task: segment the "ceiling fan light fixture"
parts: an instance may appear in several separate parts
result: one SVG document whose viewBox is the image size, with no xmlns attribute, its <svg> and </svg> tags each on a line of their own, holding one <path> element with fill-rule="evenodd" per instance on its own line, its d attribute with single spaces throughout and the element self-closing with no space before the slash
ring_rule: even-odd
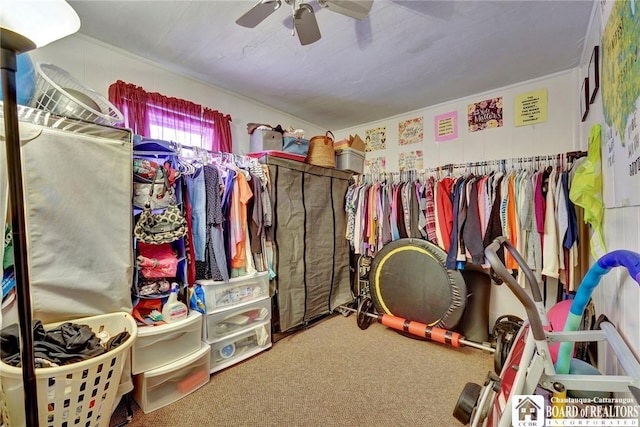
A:
<svg viewBox="0 0 640 427">
<path fill-rule="evenodd" d="M 300 3 L 295 11 L 294 18 L 294 26 L 301 45 L 306 45 L 311 44 L 319 40 L 321 37 L 320 31 L 318 25 L 313 8 L 308 3 Z"/>
<path fill-rule="evenodd" d="M 281 7 L 281 0 L 259 0 L 257 4 L 234 22 L 238 25 L 249 28 L 254 28 L 274 12 Z"/>
</svg>

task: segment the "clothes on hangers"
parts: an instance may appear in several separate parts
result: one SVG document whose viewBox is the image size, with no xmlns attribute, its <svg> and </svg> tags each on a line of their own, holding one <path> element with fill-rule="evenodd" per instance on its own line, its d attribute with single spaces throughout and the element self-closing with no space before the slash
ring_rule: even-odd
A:
<svg viewBox="0 0 640 427">
<path fill-rule="evenodd" d="M 188 217 L 188 231 L 185 242 L 185 248 L 188 264 L 188 279 L 190 283 L 200 279 L 210 279 L 227 282 L 232 278 L 267 270 L 269 266 L 265 252 L 270 247 L 263 242 L 268 238 L 265 228 L 271 225 L 271 206 L 268 191 L 268 177 L 257 159 L 226 153 L 218 153 L 195 147 L 190 147 L 164 141 L 144 141 L 144 151 L 135 151 L 141 156 L 160 157 L 170 162 L 173 168 L 183 176 L 184 192 L 181 202 Z"/>
<path fill-rule="evenodd" d="M 578 254 L 587 246 L 578 237 L 578 213 L 568 197 L 572 182 L 566 165 L 552 167 L 547 164 L 558 156 L 548 156 L 546 164 L 536 161 L 535 168 L 524 159 L 511 160 L 508 172 L 504 161 L 491 163 L 495 170 L 487 170 L 483 163 L 483 173 L 467 165 L 464 174 L 454 175 L 451 170 L 444 176 L 440 176 L 441 168 L 420 179 L 415 178 L 418 174 L 406 174 L 390 181 L 370 181 L 370 177 L 361 178 L 348 189 L 345 199 L 345 209 L 348 218 L 346 236 L 356 254 L 373 256 L 389 241 L 405 237 L 425 238 L 447 251 L 447 268 L 462 268 L 467 262 L 488 267 L 483 250 L 497 237 L 505 235 L 522 255 L 538 281 L 542 282 L 544 276 L 559 278 L 569 291 L 573 291 L 579 282 L 576 277 Z M 498 254 L 508 268 L 517 272 L 519 283 L 524 286 L 526 279 L 514 258 L 501 249 Z M 385 224 L 389 231 L 385 235 Z"/>
</svg>

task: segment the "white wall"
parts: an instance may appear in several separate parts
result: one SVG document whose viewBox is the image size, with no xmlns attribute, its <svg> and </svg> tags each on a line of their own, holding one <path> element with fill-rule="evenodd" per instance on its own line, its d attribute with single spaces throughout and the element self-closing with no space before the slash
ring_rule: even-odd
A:
<svg viewBox="0 0 640 427">
<path fill-rule="evenodd" d="M 440 166 L 451 163 L 461 163 L 518 157 L 553 154 L 579 149 L 577 118 L 576 111 L 578 99 L 573 89 L 576 83 L 576 71 L 569 71 L 498 89 L 400 115 L 376 122 L 368 123 L 335 132 L 337 140 L 357 132 L 364 140 L 365 130 L 385 126 L 387 133 L 386 149 L 366 153 L 366 157 L 387 156 L 387 172 L 398 171 L 398 154 L 403 151 L 424 150 L 424 168 Z M 546 122 L 527 126 L 517 127 L 513 125 L 514 107 L 514 96 L 543 88 L 547 88 L 548 104 L 548 118 Z M 504 123 L 503 127 L 468 133 L 466 126 L 466 114 L 468 104 L 499 96 L 503 96 Z M 456 140 L 436 143 L 434 137 L 434 116 L 451 111 L 457 111 L 459 136 Z M 402 146 L 398 146 L 398 126 L 401 121 L 423 116 L 424 130 L 424 142 Z"/>
<path fill-rule="evenodd" d="M 323 129 L 287 113 L 279 111 L 209 84 L 177 74 L 150 61 L 142 59 L 122 50 L 77 33 L 29 53 L 33 60 L 54 64 L 68 72 L 79 81 L 107 98 L 109 86 L 119 79 L 143 87 L 145 90 L 188 100 L 230 115 L 232 120 L 233 151 L 238 154 L 249 153 L 249 136 L 246 130 L 247 123 L 265 123 L 275 126 L 280 123 L 284 129 L 291 126 L 304 129 L 307 135 L 314 135 L 324 133 Z"/>
<path fill-rule="evenodd" d="M 632 280 L 625 269 L 618 268 L 605 275 L 594 293 L 594 300 L 598 313 L 604 313 L 616 326 L 636 356 L 640 360 L 640 299 L 640 287 L 636 281 Z M 604 214 L 604 237 L 607 251 L 622 249 L 640 252 L 640 206 L 606 208 Z M 580 69 L 580 75 L 583 79 L 587 74 L 588 65 L 593 47 L 600 44 L 603 26 L 602 17 L 598 6 L 587 38 L 587 45 Z M 580 131 L 583 139 L 588 137 L 591 126 L 597 123 L 604 123 L 604 119 L 600 89 L 594 103 L 590 105 L 590 111 L 586 121 L 581 124 Z M 599 361 L 600 367 L 608 373 L 620 373 L 620 368 L 610 354 L 605 351 L 603 359 Z"/>
</svg>

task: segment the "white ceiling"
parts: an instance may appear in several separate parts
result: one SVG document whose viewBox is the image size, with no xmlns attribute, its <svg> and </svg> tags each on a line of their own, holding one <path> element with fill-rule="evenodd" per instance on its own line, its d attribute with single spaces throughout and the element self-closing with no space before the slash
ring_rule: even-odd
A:
<svg viewBox="0 0 640 427">
<path fill-rule="evenodd" d="M 313 44 L 302 47 L 292 33 L 291 9 L 286 4 L 253 29 L 237 26 L 234 21 L 255 4 L 256 0 L 214 1 L 129 1 L 83 0 L 69 2 L 81 17 L 81 33 L 163 65 L 170 69 L 226 89 L 328 129 L 342 129 L 573 68 L 579 65 L 592 11 L 598 1 L 559 0 L 555 1 L 421 1 L 375 0 L 369 16 L 360 21 L 321 7 L 313 0 L 306 0 L 314 7 L 322 38 Z"/>
</svg>

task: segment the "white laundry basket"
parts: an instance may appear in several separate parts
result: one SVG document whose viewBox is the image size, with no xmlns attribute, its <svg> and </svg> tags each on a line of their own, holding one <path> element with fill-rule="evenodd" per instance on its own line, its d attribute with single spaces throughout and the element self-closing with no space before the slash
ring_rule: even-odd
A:
<svg viewBox="0 0 640 427">
<path fill-rule="evenodd" d="M 87 360 L 58 367 L 35 369 L 37 387 L 37 403 L 40 426 L 52 427 L 75 426 L 108 427 L 117 394 L 119 382 L 128 351 L 137 338 L 137 326 L 132 316 L 124 312 L 118 312 L 72 320 L 68 322 L 88 325 L 95 334 L 103 330 L 114 336 L 124 331 L 130 332 L 129 338 L 117 347 L 99 356 Z M 24 397 L 22 369 L 0 362 L 0 377 L 2 389 L 2 418 L 5 425 L 15 427 L 25 426 Z M 64 322 L 44 326 L 45 330 L 51 329 Z"/>
<path fill-rule="evenodd" d="M 110 102 L 102 95 L 87 87 L 81 83 L 65 70 L 52 64 L 37 62 L 35 66 L 36 74 L 36 86 L 34 95 L 29 106 L 38 109 L 48 111 L 58 116 L 69 117 L 95 123 L 109 125 L 116 125 L 124 121 L 123 114 Z"/>
</svg>

